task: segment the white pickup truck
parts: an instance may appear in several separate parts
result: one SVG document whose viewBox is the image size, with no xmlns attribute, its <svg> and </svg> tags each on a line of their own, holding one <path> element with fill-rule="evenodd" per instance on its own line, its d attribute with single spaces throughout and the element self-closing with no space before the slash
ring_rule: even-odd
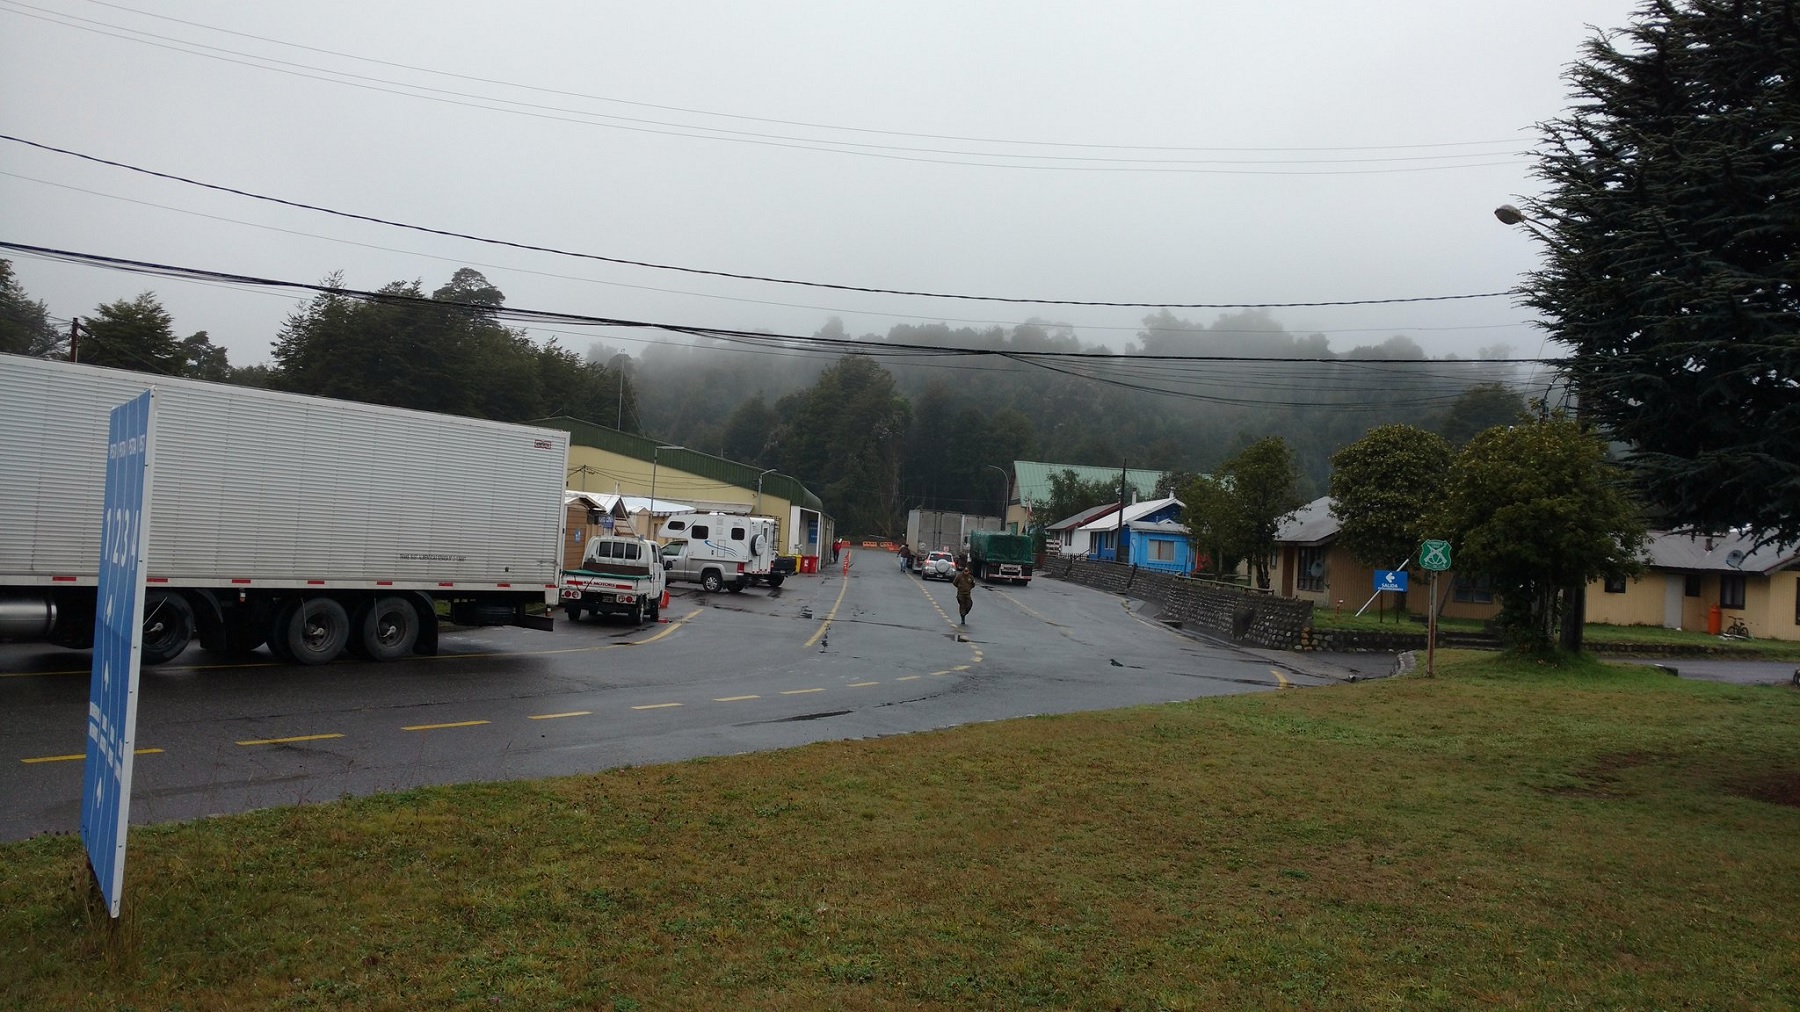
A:
<svg viewBox="0 0 1800 1012">
<path fill-rule="evenodd" d="M 579 569 L 561 571 L 560 595 L 563 608 L 569 621 L 578 621 L 583 613 L 622 616 L 639 625 L 658 620 L 666 583 L 665 570 L 656 546 L 646 539 L 632 536 L 598 536 L 589 540 Z"/>
</svg>

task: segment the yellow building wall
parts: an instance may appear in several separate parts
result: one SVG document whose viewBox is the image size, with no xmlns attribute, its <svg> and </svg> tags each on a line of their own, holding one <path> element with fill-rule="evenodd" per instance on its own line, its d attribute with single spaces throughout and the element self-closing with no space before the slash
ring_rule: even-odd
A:
<svg viewBox="0 0 1800 1012">
<path fill-rule="evenodd" d="M 1624 593 L 1610 593 L 1605 590 L 1604 581 L 1592 581 L 1586 588 L 1585 615 L 1587 623 L 1664 627 L 1669 573 L 1652 572 L 1642 577 L 1626 580 Z M 1683 578 L 1677 573 L 1673 578 L 1680 582 Z M 1684 627 L 1686 627 L 1684 603 Z"/>
<path fill-rule="evenodd" d="M 654 497 L 661 501 L 735 504 L 755 515 L 775 517 L 780 525 L 778 543 L 785 544 L 791 502 L 767 491 L 758 496 L 757 490 L 712 478 L 691 474 L 658 462 L 644 461 L 588 446 L 571 445 L 569 451 L 569 473 L 567 487 L 571 490 L 650 497 L 654 478 Z M 631 519 L 637 532 L 647 537 L 652 536 L 647 519 L 640 514 Z"/>
</svg>

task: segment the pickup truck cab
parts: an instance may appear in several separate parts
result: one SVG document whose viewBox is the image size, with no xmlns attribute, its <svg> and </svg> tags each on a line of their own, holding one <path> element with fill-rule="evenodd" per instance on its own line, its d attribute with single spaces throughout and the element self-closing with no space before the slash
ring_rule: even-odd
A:
<svg viewBox="0 0 1800 1012">
<path fill-rule="evenodd" d="M 581 568 L 561 572 L 560 599 L 569 621 L 578 621 L 583 614 L 623 616 L 639 625 L 659 619 L 661 602 L 666 586 L 666 573 L 656 546 L 646 539 L 633 536 L 598 536 L 590 539 L 584 551 Z"/>
</svg>

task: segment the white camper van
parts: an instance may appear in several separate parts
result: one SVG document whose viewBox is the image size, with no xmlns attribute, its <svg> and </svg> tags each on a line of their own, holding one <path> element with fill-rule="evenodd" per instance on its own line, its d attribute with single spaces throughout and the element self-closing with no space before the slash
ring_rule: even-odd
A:
<svg viewBox="0 0 1800 1012">
<path fill-rule="evenodd" d="M 673 513 L 662 525 L 661 536 L 668 542 L 660 549 L 667 579 L 671 582 L 682 581 L 698 583 L 705 591 L 714 592 L 723 589 L 735 593 L 756 582 L 779 588 L 791 566 L 791 561 L 776 554 L 777 522 L 774 518 L 710 512 Z"/>
</svg>

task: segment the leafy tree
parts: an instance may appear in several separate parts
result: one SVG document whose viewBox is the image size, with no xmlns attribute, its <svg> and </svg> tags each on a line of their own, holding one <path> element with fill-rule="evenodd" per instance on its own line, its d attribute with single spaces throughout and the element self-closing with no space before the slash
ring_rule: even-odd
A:
<svg viewBox="0 0 1800 1012">
<path fill-rule="evenodd" d="M 779 419 L 760 393 L 739 404 L 727 421 L 723 437 L 722 455 L 729 459 L 760 467 L 767 466 L 762 462 L 768 457 L 779 426 Z"/>
<path fill-rule="evenodd" d="M 1120 489 L 1117 483 L 1107 480 L 1085 481 L 1071 468 L 1049 474 L 1049 500 L 1033 511 L 1047 523 L 1053 524 L 1086 510 L 1105 504 L 1120 501 Z"/>
<path fill-rule="evenodd" d="M 1236 513 L 1239 547 L 1250 562 L 1256 586 L 1269 587 L 1268 565 L 1282 519 L 1306 503 L 1297 490 L 1300 477 L 1293 452 L 1280 436 L 1270 436 L 1252 443 L 1219 467 L 1218 475 L 1228 487 Z"/>
<path fill-rule="evenodd" d="M 174 336 L 171 318 L 151 292 L 145 292 L 131 300 L 121 300 L 99 306 L 94 314 L 82 321 L 82 339 L 79 350 L 79 361 L 86 363 L 171 376 L 182 376 L 188 373 L 188 349 Z"/>
<path fill-rule="evenodd" d="M 1172 492 L 1184 503 L 1182 519 L 1189 532 L 1189 540 L 1197 560 L 1196 569 L 1222 577 L 1234 573 L 1243 557 L 1247 534 L 1242 513 L 1229 485 L 1221 479 L 1206 475 L 1188 475 Z"/>
<path fill-rule="evenodd" d="M 1433 419 L 1430 427 L 1456 448 L 1464 445 L 1475 435 L 1492 427 L 1519 423 L 1527 418 L 1527 404 L 1523 395 L 1505 384 L 1496 382 L 1480 384 L 1467 389 L 1440 415 Z"/>
<path fill-rule="evenodd" d="M 1452 450 L 1443 437 L 1411 426 L 1396 424 L 1372 428 L 1364 437 L 1333 454 L 1328 494 L 1333 498 L 1332 513 L 1341 523 L 1339 542 L 1361 563 L 1376 567 L 1395 566 L 1411 556 L 1430 532 L 1423 519 L 1437 507 L 1450 469 Z"/>
<path fill-rule="evenodd" d="M 0 352 L 44 357 L 65 344 L 48 319 L 47 308 L 44 303 L 30 299 L 18 284 L 10 261 L 0 258 Z"/>
<path fill-rule="evenodd" d="M 1552 648 L 1559 618 L 1569 610 L 1567 597 L 1598 577 L 1620 578 L 1641 573 L 1640 553 L 1647 537 L 1639 508 L 1613 467 L 1607 465 L 1605 443 L 1566 417 L 1556 417 L 1535 423 L 1487 430 L 1474 438 L 1453 462 L 1443 505 L 1432 524 L 1450 535 L 1459 569 L 1491 576 L 1502 603 L 1501 624 L 1517 647 L 1540 652 Z"/>
<path fill-rule="evenodd" d="M 777 453 L 778 465 L 816 490 L 841 531 L 892 532 L 900 527 L 899 447 L 912 415 L 909 404 L 896 390 L 893 377 L 867 356 L 847 355 L 822 373 L 814 386 L 781 399 L 775 408 L 784 420 L 783 439 Z"/>
<path fill-rule="evenodd" d="M 180 341 L 181 354 L 185 362 L 185 375 L 195 378 L 217 382 L 226 382 L 232 378 L 233 370 L 229 363 L 226 349 L 212 344 L 206 331 L 200 331 Z"/>
<path fill-rule="evenodd" d="M 1632 448 L 1628 460 L 1663 522 L 1716 531 L 1741 526 L 1777 540 L 1800 540 L 1800 214 L 1800 19 L 1794 0 L 1656 0 L 1644 4 L 1629 27 L 1591 39 L 1567 74 L 1575 103 L 1563 117 L 1544 124 L 1536 174 L 1548 184 L 1547 196 L 1529 203 L 1525 223 L 1545 245 L 1547 258 L 1522 289 L 1554 339 L 1573 350 L 1568 367 L 1584 421 L 1595 421 Z"/>
</svg>

